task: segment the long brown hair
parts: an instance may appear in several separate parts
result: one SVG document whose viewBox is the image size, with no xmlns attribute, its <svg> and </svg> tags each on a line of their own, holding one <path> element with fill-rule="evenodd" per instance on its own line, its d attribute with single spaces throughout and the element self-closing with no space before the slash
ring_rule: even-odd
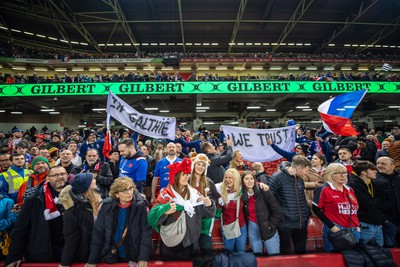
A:
<svg viewBox="0 0 400 267">
<path fill-rule="evenodd" d="M 205 171 L 201 174 L 200 179 L 198 190 L 204 197 L 205 195 L 205 188 L 209 186 L 206 178 Z M 191 187 L 196 188 L 197 188 L 195 171 L 194 170 L 194 166 L 192 172 L 189 176 L 189 183 Z M 199 163 L 198 161 L 195 165 L 198 163 Z"/>
<path fill-rule="evenodd" d="M 174 177 L 174 183 L 172 186 L 172 187 L 184 200 L 190 199 L 190 193 L 189 186 L 187 185 L 183 187 L 183 190 L 179 188 L 179 182 L 182 176 L 183 172 L 178 172 Z"/>
</svg>

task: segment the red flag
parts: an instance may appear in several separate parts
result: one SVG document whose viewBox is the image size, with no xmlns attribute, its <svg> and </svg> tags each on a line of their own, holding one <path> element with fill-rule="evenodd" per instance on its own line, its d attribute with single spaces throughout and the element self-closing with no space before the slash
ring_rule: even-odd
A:
<svg viewBox="0 0 400 267">
<path fill-rule="evenodd" d="M 105 138 L 104 146 L 103 144 L 102 154 L 108 159 L 111 157 L 109 157 L 109 153 L 112 149 L 111 138 L 110 130 L 109 132 L 108 130 Z"/>
</svg>

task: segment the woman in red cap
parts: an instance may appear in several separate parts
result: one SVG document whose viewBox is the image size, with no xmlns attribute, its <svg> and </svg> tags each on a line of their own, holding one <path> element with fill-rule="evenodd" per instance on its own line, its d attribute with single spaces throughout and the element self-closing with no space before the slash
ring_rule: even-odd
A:
<svg viewBox="0 0 400 267">
<path fill-rule="evenodd" d="M 191 260 L 193 251 L 193 243 L 199 240 L 201 229 L 202 218 L 206 217 L 211 218 L 215 216 L 215 204 L 209 197 L 201 195 L 198 191 L 189 185 L 189 175 L 191 172 L 191 160 L 186 158 L 181 162 L 176 162 L 168 166 L 170 170 L 169 175 L 169 185 L 161 190 L 148 216 L 148 222 L 161 236 L 161 245 L 160 249 L 161 257 L 165 260 Z"/>
</svg>

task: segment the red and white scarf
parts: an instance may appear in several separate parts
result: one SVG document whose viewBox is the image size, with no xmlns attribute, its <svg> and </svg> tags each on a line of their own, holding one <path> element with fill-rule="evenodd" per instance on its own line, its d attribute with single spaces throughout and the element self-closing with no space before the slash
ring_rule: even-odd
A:
<svg viewBox="0 0 400 267">
<path fill-rule="evenodd" d="M 58 199 L 57 197 L 53 198 L 51 191 L 49 187 L 49 183 L 50 182 L 46 181 L 43 186 L 43 190 L 45 199 L 45 203 L 46 209 L 44 210 L 44 214 L 45 220 L 51 220 L 56 218 L 61 215 L 57 208 L 56 204 L 58 203 Z"/>
</svg>

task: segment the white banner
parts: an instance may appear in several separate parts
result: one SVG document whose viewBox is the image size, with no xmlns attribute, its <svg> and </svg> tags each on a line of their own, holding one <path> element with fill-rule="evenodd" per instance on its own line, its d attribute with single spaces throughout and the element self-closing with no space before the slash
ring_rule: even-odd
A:
<svg viewBox="0 0 400 267">
<path fill-rule="evenodd" d="M 142 114 L 130 106 L 128 104 L 111 92 L 110 91 L 108 95 L 107 108 L 107 114 L 111 116 L 122 124 L 131 129 L 139 133 L 150 137 L 157 138 L 166 138 L 174 140 L 175 139 L 176 123 L 176 118 L 164 117 L 145 114 Z"/>
<path fill-rule="evenodd" d="M 240 150 L 240 151 L 244 160 L 255 162 L 268 162 L 280 159 L 282 156 L 278 154 L 267 144 L 267 140 L 270 138 L 274 144 L 287 151 L 292 151 L 295 145 L 295 126 L 291 126 L 271 129 L 255 129 L 238 127 L 224 126 L 221 126 L 226 138 L 230 137 L 233 141 L 233 150 Z"/>
</svg>

